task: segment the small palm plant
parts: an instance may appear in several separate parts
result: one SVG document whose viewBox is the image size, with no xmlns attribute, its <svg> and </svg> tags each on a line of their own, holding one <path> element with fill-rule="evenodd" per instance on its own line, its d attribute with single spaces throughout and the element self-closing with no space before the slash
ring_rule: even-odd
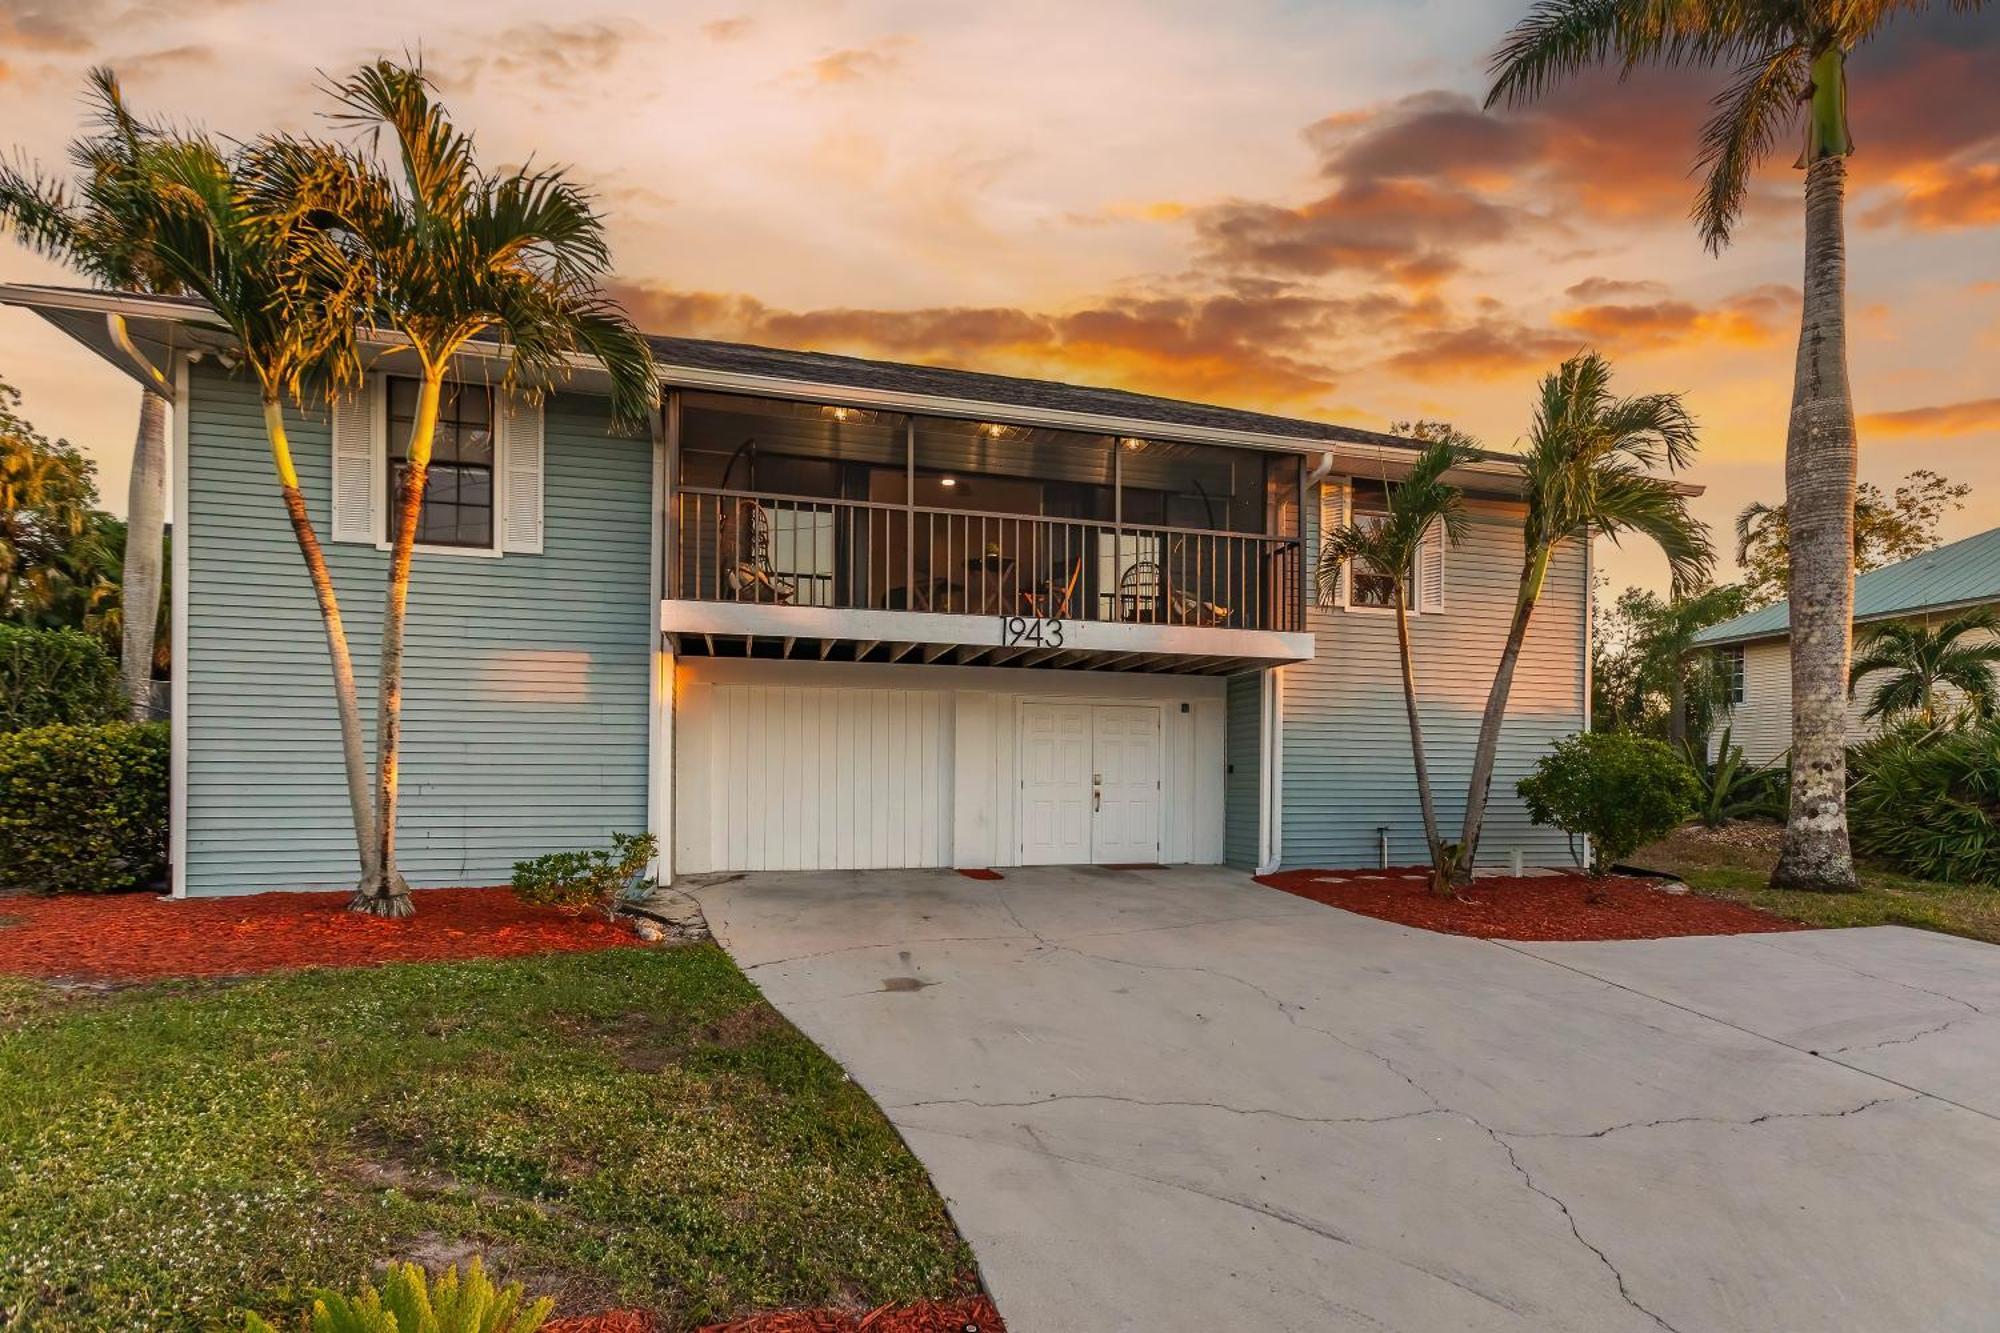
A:
<svg viewBox="0 0 2000 1333">
<path fill-rule="evenodd" d="M 404 641 L 412 562 L 444 384 L 458 357 L 483 345 L 506 356 L 500 391 L 533 398 L 564 380 L 584 358 L 608 372 L 614 418 L 629 424 L 643 423 L 657 406 L 657 377 L 649 345 L 599 287 L 610 263 L 604 227 L 587 194 L 560 170 L 530 169 L 492 176 L 477 165 L 471 137 L 454 127 L 421 69 L 378 60 L 333 87 L 338 123 L 387 142 L 393 162 L 316 146 L 301 150 L 295 182 L 349 260 L 367 273 L 366 318 L 403 336 L 408 347 L 396 354 L 412 364 L 420 385 L 399 493 L 392 508 L 391 547 L 380 648 L 374 815 L 375 852 L 352 906 L 357 911 L 390 916 L 410 915 L 409 886 L 395 864 Z"/>
<path fill-rule="evenodd" d="M 1344 571 L 1356 563 L 1393 575 L 1393 600 L 1404 696 L 1425 837 L 1433 869 L 1432 892 L 1453 894 L 1449 874 L 1452 858 L 1440 832 L 1423 736 L 1409 620 L 1408 589 L 1422 547 L 1435 531 L 1453 547 L 1462 542 L 1467 526 L 1462 490 L 1445 479 L 1451 469 L 1470 458 L 1473 451 L 1457 442 L 1434 443 L 1419 456 L 1405 480 L 1387 486 L 1387 512 L 1325 533 L 1315 576 L 1323 600 L 1329 600 Z"/>
<path fill-rule="evenodd" d="M 1994 674 L 2000 667 L 2000 615 L 1983 608 L 1956 616 L 1936 627 L 1900 622 L 1877 629 L 1864 642 L 1850 672 L 1849 694 L 1852 698 L 1865 678 L 1880 672 L 1886 676 L 1872 687 L 1864 718 L 1887 723 L 1914 719 L 1929 729 L 2000 714 L 2000 686 Z"/>
<path fill-rule="evenodd" d="M 1469 883 L 1489 796 L 1511 684 L 1556 551 L 1563 544 L 1636 533 L 1652 540 L 1667 558 L 1675 598 L 1705 584 L 1715 561 L 1706 528 L 1689 512 L 1685 498 L 1670 478 L 1654 475 L 1653 468 L 1682 469 L 1691 462 L 1697 445 L 1697 427 L 1676 393 L 1613 398 L 1611 365 L 1594 352 L 1573 357 L 1543 379 L 1523 465 L 1527 499 L 1523 559 L 1515 607 L 1478 732 L 1461 836 L 1454 850 L 1453 882 Z"/>
<path fill-rule="evenodd" d="M 356 1296 L 328 1291 L 317 1291 L 301 1325 L 305 1333 L 538 1333 L 554 1306 L 548 1298 L 528 1302 L 519 1283 L 496 1289 L 475 1256 L 462 1281 L 455 1265 L 434 1282 L 428 1280 L 424 1269 L 413 1263 L 391 1264 L 380 1291 L 364 1280 Z M 253 1313 L 247 1317 L 244 1333 L 278 1333 L 274 1326 Z"/>
<path fill-rule="evenodd" d="M 37 251 L 65 263 L 89 280 L 122 291 L 173 294 L 182 290 L 174 275 L 159 264 L 150 244 L 142 160 L 159 135 L 128 111 L 113 71 L 102 67 L 91 71 L 89 98 L 96 132 L 72 142 L 70 156 L 81 175 L 74 184 L 46 178 L 0 162 L 0 229 Z M 168 409 L 173 390 L 158 368 L 134 355 L 131 363 L 146 376 L 130 474 L 126 528 L 118 587 L 122 678 L 132 716 L 143 721 L 150 709 L 150 688 L 163 590 Z M 110 325 L 115 338 L 124 338 L 122 319 L 114 315 Z"/>
</svg>

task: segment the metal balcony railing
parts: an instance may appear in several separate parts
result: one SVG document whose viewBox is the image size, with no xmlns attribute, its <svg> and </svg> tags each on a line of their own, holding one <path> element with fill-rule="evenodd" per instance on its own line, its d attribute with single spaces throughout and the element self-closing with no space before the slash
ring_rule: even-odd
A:
<svg viewBox="0 0 2000 1333">
<path fill-rule="evenodd" d="M 844 609 L 880 609 L 1285 631 L 1299 631 L 1303 620 L 1302 543 L 1295 537 L 965 510 L 934 509 L 865 501 L 689 487 L 676 491 L 669 596 L 686 600 L 751 602 Z"/>
</svg>

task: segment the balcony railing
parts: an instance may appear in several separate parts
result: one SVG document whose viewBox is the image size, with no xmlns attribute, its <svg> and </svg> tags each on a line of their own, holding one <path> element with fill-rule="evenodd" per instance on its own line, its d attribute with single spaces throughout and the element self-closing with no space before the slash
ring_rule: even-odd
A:
<svg viewBox="0 0 2000 1333">
<path fill-rule="evenodd" d="M 880 609 L 1285 631 L 1300 630 L 1303 613 L 1302 548 L 1298 538 L 1210 530 L 961 510 L 701 488 L 681 488 L 673 500 L 675 560 L 669 572 L 670 596 L 691 601 L 731 601 L 847 609 Z"/>
</svg>

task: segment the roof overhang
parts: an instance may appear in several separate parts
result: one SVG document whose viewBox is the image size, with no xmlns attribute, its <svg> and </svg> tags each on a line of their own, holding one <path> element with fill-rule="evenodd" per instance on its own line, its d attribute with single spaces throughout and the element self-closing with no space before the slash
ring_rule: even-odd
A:
<svg viewBox="0 0 2000 1333">
<path fill-rule="evenodd" d="M 1984 607 L 2000 608 L 2000 592 L 1996 594 L 1858 615 L 1852 621 L 1855 627 L 1947 615 Z M 1712 631 L 1697 635 L 1691 640 L 1692 646 L 1699 648 L 1714 648 L 1790 639 L 1789 621 L 1785 625 L 1774 628 L 1763 628 L 1741 633 L 1725 633 L 1710 635 Z"/>
</svg>

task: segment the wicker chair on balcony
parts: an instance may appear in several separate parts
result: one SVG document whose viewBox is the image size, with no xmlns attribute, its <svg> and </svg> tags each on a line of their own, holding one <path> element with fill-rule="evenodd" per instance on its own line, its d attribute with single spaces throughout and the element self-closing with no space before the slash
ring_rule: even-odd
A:
<svg viewBox="0 0 2000 1333">
<path fill-rule="evenodd" d="M 771 524 L 769 512 L 760 502 L 752 500 L 740 503 L 727 530 L 733 544 L 738 523 L 748 530 L 747 550 L 743 550 L 740 558 L 725 562 L 726 578 L 733 596 L 740 601 L 763 602 L 789 605 L 795 601 L 798 591 L 794 581 L 775 570 L 771 560 Z"/>
</svg>

